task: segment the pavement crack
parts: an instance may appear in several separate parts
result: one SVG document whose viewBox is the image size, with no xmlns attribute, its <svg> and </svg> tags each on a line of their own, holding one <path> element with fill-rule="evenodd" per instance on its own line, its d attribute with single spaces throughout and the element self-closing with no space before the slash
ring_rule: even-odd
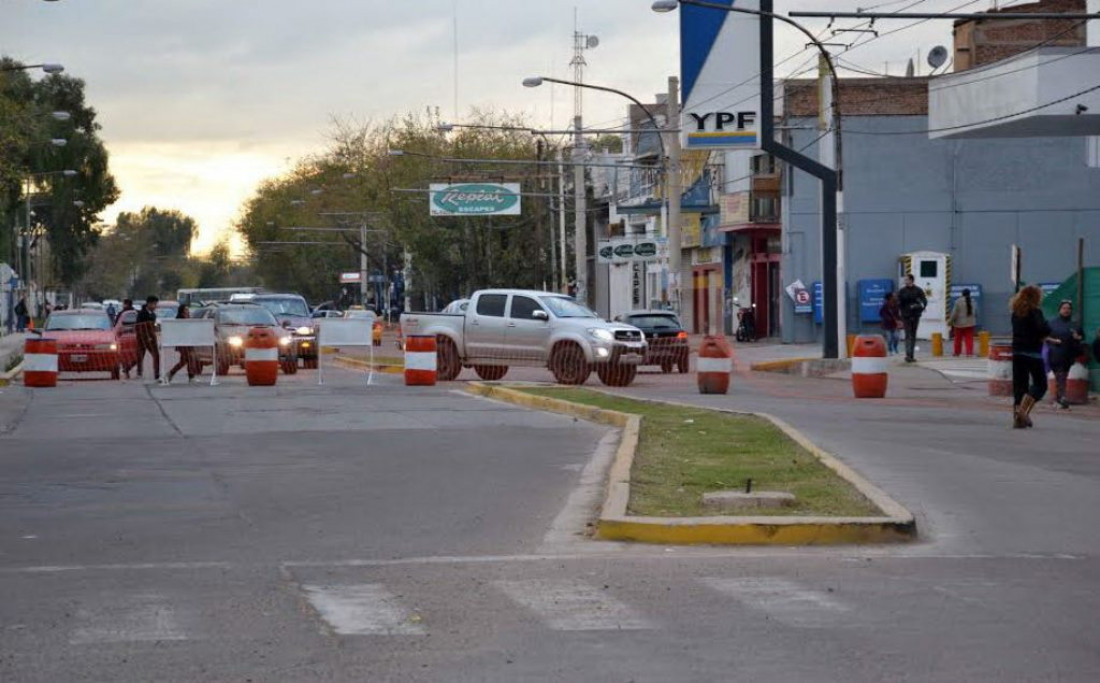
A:
<svg viewBox="0 0 1100 683">
<path fill-rule="evenodd" d="M 160 413 L 164 419 L 180 437 L 185 439 L 189 437 L 185 434 L 182 430 L 170 417 L 159 399 L 152 393 L 151 386 L 153 385 L 144 385 L 144 389 L 149 397 L 157 407 Z"/>
</svg>

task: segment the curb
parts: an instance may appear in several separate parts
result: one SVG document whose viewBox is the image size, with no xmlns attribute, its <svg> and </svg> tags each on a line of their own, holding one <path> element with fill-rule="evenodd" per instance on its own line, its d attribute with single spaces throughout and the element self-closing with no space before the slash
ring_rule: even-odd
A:
<svg viewBox="0 0 1100 683">
<path fill-rule="evenodd" d="M 387 374 L 401 374 L 405 371 L 403 366 L 377 363 L 371 363 L 367 361 L 354 358 L 340 357 L 332 359 L 335 363 L 361 369 L 366 369 Z"/>
<path fill-rule="evenodd" d="M 8 371 L 0 374 L 0 387 L 4 387 L 9 386 L 22 371 L 23 367 L 23 361 L 20 361 L 15 367 Z"/>
<path fill-rule="evenodd" d="M 800 366 L 803 362 L 815 360 L 820 360 L 819 358 L 803 357 L 798 358 L 794 358 L 764 361 L 750 364 L 750 370 L 755 371 L 785 373 L 790 373 L 795 366 Z"/>
<path fill-rule="evenodd" d="M 832 545 L 907 542 L 917 538 L 915 517 L 902 506 L 842 462 L 813 443 L 803 434 L 785 422 L 769 414 L 717 409 L 712 410 L 734 415 L 755 416 L 766 419 L 849 483 L 885 513 L 880 517 L 786 517 L 728 516 L 669 518 L 631 516 L 626 513 L 630 490 L 630 474 L 640 432 L 641 417 L 524 393 L 505 387 L 474 382 L 466 387 L 470 393 L 531 408 L 560 413 L 621 428 L 622 434 L 614 462 L 609 472 L 606 497 L 598 522 L 597 537 L 605 540 L 632 541 L 672 545 L 709 544 L 734 545 Z M 625 398 L 656 404 L 698 409 L 708 408 L 689 404 L 630 397 Z M 620 394 L 600 391 L 608 395 L 623 398 Z"/>
</svg>

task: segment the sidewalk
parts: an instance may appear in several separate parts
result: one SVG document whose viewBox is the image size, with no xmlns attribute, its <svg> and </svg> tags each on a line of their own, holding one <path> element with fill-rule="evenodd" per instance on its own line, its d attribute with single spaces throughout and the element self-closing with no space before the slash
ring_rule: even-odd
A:
<svg viewBox="0 0 1100 683">
<path fill-rule="evenodd" d="M 13 355 L 21 354 L 26 336 L 24 333 L 15 333 L 8 335 L 0 336 L 0 372 L 4 371 L 7 365 L 8 358 Z"/>
</svg>

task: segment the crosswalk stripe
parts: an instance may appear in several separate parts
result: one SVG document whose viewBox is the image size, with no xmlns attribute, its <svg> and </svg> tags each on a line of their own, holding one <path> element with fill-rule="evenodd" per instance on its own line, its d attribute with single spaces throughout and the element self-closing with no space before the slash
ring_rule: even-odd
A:
<svg viewBox="0 0 1100 683">
<path fill-rule="evenodd" d="M 616 630 L 640 630 L 654 628 L 653 624 L 624 603 L 616 599 L 607 593 L 581 581 L 554 580 L 525 580 L 521 581 L 497 581 L 493 584 L 514 601 L 533 611 L 552 629 L 566 631 Z"/>
<path fill-rule="evenodd" d="M 837 617 L 850 611 L 850 607 L 823 591 L 808 589 L 794 582 L 782 578 L 762 577 L 758 578 L 702 578 L 701 582 L 713 589 L 733 597 L 746 606 L 765 613 L 783 624 L 801 627 L 818 627 L 834 623 Z"/>
<path fill-rule="evenodd" d="M 353 584 L 349 585 L 303 585 L 302 589 L 311 604 L 335 633 L 342 635 L 426 635 L 427 629 L 419 620 L 419 616 L 404 608 L 397 597 L 380 584 Z"/>
<path fill-rule="evenodd" d="M 179 625 L 172 609 L 164 596 L 156 593 L 134 593 L 114 596 L 113 602 L 96 609 L 80 608 L 75 614 L 80 625 L 71 634 L 70 643 L 76 645 L 83 644 L 121 642 L 186 640 L 188 636 Z"/>
</svg>

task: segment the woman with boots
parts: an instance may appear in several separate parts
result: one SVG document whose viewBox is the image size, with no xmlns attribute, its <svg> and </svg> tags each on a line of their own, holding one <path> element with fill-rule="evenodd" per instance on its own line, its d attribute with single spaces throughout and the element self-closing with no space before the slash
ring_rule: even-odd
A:
<svg viewBox="0 0 1100 683">
<path fill-rule="evenodd" d="M 1012 341 L 1012 368 L 1014 401 L 1013 416 L 1013 427 L 1018 429 L 1033 427 L 1030 415 L 1033 407 L 1045 395 L 1047 384 L 1042 352 L 1043 345 L 1052 332 L 1039 307 L 1042 296 L 1041 290 L 1036 285 L 1028 285 L 1019 291 L 1010 301 L 1011 318 L 1013 334 Z"/>
</svg>

